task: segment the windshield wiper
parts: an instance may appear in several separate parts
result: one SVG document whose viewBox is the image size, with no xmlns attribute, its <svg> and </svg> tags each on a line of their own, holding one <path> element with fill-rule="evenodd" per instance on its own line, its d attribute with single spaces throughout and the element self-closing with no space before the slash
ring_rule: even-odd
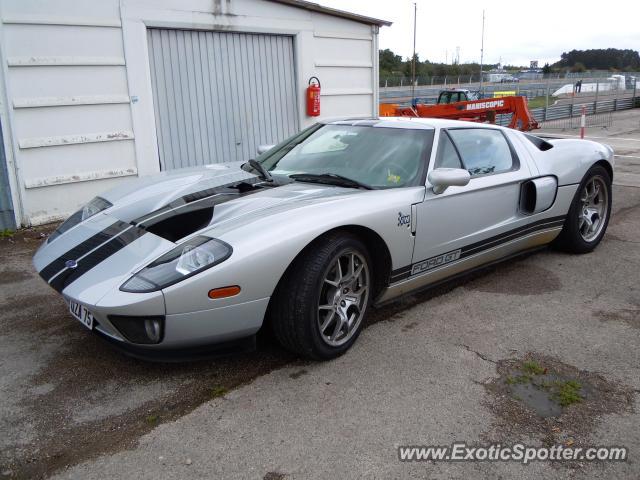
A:
<svg viewBox="0 0 640 480">
<path fill-rule="evenodd" d="M 250 166 L 254 169 L 258 171 L 259 175 L 264 181 L 273 182 L 274 180 L 272 176 L 263 166 L 263 165 L 254 159 L 249 159 L 248 162 Z"/>
<path fill-rule="evenodd" d="M 351 188 L 359 188 L 369 190 L 374 189 L 371 186 L 338 174 L 332 173 L 315 174 L 309 173 L 302 173 L 300 174 L 295 174 L 289 175 L 289 178 L 305 182 L 327 184 Z"/>
</svg>

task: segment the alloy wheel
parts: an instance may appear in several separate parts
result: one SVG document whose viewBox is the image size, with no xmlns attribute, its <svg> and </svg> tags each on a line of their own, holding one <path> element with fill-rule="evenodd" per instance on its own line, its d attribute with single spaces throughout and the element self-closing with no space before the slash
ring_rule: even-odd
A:
<svg viewBox="0 0 640 480">
<path fill-rule="evenodd" d="M 354 250 L 348 250 L 339 254 L 335 257 L 326 271 L 321 288 L 318 306 L 318 326 L 321 337 L 326 344 L 335 347 L 346 343 L 357 331 L 364 315 L 369 297 L 370 275 L 368 266 L 364 256 Z"/>
</svg>

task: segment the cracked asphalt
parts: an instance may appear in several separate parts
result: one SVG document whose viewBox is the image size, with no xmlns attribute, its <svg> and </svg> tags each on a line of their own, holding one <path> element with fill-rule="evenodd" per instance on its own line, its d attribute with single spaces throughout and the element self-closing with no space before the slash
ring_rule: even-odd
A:
<svg viewBox="0 0 640 480">
<path fill-rule="evenodd" d="M 58 295 L 46 288 L 31 270 L 30 258 L 38 243 L 41 230 L 28 230 L 0 242 L 0 471 L 3 477 L 110 478 L 345 478 L 640 478 L 640 415 L 636 404 L 640 385 L 640 137 L 640 112 L 625 112 L 612 130 L 587 132 L 614 147 L 619 154 L 614 191 L 614 214 L 603 242 L 591 255 L 575 256 L 544 250 L 498 265 L 429 292 L 411 296 L 373 313 L 354 348 L 347 355 L 329 363 L 303 363 L 280 349 L 270 338 L 262 338 L 257 352 L 222 359 L 179 365 L 148 364 L 120 356 L 70 319 Z M 626 394 L 624 407 L 589 410 L 589 421 L 582 425 L 578 411 L 559 417 L 553 427 L 563 441 L 570 437 L 580 445 L 622 445 L 630 448 L 627 462 L 562 464 L 538 461 L 526 466 L 513 462 L 453 462 L 399 463 L 398 445 L 447 445 L 457 441 L 477 444 L 518 441 L 540 446 L 546 440 L 534 421 L 513 420 L 489 387 L 499 377 L 498 362 L 523 358 L 530 353 L 585 373 Z M 575 136 L 575 130 L 549 134 Z"/>
</svg>

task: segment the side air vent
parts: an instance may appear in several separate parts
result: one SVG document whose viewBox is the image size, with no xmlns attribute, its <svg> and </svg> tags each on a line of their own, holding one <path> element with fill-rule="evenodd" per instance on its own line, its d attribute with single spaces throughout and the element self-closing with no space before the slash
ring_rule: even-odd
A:
<svg viewBox="0 0 640 480">
<path fill-rule="evenodd" d="M 545 151 L 549 150 L 553 148 L 553 145 L 545 140 L 541 138 L 531 134 L 524 134 L 525 137 L 541 151 Z"/>
<path fill-rule="evenodd" d="M 536 204 L 536 188 L 534 183 L 531 180 L 524 183 L 521 188 L 520 203 L 520 208 L 521 212 L 529 215 L 534 213 L 535 208 Z"/>
<path fill-rule="evenodd" d="M 530 215 L 542 212 L 550 208 L 555 201 L 557 190 L 557 178 L 550 176 L 545 176 L 524 182 L 521 187 L 520 198 L 520 210 L 522 214 Z"/>
</svg>

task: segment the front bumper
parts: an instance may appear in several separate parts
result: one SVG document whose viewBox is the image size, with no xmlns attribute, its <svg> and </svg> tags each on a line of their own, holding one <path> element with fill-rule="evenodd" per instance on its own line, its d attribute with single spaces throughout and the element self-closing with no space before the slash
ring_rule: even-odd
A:
<svg viewBox="0 0 640 480">
<path fill-rule="evenodd" d="M 118 341 L 96 329 L 95 333 L 108 344 L 124 354 L 131 357 L 147 361 L 168 363 L 194 361 L 214 358 L 246 352 L 254 351 L 256 347 L 256 336 L 254 335 L 211 345 L 204 345 L 196 347 L 176 348 L 165 348 L 161 349 L 140 345 L 136 345 Z"/>
<path fill-rule="evenodd" d="M 85 306 L 95 317 L 94 330 L 112 343 L 127 348 L 131 347 L 149 353 L 155 351 L 195 348 L 233 341 L 254 335 L 261 328 L 270 297 L 194 312 L 165 315 L 164 299 L 161 292 L 154 292 L 150 294 L 129 294 L 120 291 L 117 299 L 108 294 L 109 303 L 103 300 L 94 305 L 83 302 L 79 299 L 65 295 L 66 303 L 72 300 Z M 129 342 L 113 323 L 109 319 L 109 315 L 123 315 L 143 318 L 153 316 L 165 316 L 163 340 L 157 344 L 136 344 Z M 125 298 L 139 300 L 135 303 L 125 301 Z"/>
</svg>

